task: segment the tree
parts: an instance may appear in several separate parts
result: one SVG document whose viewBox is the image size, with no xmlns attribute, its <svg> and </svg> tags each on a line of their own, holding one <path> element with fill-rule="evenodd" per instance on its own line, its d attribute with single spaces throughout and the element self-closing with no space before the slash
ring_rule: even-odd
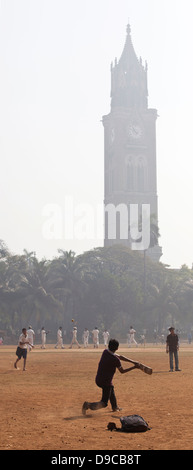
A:
<svg viewBox="0 0 193 470">
<path fill-rule="evenodd" d="M 78 316 L 79 308 L 79 304 L 84 294 L 86 287 L 82 274 L 83 269 L 81 256 L 76 256 L 74 252 L 70 250 L 69 252 L 59 249 L 58 251 L 60 256 L 52 261 L 49 268 L 48 277 L 48 283 L 50 291 L 53 293 L 54 297 L 58 299 L 63 305 L 63 320 L 65 324 L 71 318 L 75 318 Z"/>
</svg>

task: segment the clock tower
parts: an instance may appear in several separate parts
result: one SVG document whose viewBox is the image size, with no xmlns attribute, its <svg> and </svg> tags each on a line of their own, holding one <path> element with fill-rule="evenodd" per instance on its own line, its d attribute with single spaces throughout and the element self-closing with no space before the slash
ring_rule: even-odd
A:
<svg viewBox="0 0 193 470">
<path fill-rule="evenodd" d="M 131 38 L 130 24 L 128 25 L 126 40 L 122 54 L 119 60 L 115 59 L 115 63 L 111 65 L 111 109 L 108 115 L 103 116 L 104 136 L 104 159 L 105 181 L 104 195 L 105 213 L 105 235 L 104 246 L 110 246 L 120 243 L 132 247 L 132 226 L 131 213 L 133 208 L 138 209 L 138 236 L 143 230 L 143 208 L 148 209 L 149 219 L 153 220 L 155 225 L 158 225 L 157 193 L 156 160 L 156 128 L 157 110 L 148 108 L 147 69 L 147 63 L 143 66 L 142 59 L 138 59 L 134 50 Z M 155 261 L 159 261 L 162 251 L 158 244 L 151 247 L 148 243 L 147 254 Z M 121 229 L 121 217 L 124 218 L 124 230 Z"/>
</svg>

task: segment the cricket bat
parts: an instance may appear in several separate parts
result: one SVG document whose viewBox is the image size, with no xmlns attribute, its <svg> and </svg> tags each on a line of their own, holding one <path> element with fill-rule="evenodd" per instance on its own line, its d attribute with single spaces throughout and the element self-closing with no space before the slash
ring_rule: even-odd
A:
<svg viewBox="0 0 193 470">
<path fill-rule="evenodd" d="M 149 375 L 151 375 L 153 371 L 154 370 L 150 367 L 137 361 L 135 361 L 125 357 L 126 356 L 117 356 L 121 359 L 119 360 L 124 360 L 124 361 L 132 363 L 138 367 L 136 368 L 138 368 L 145 373 Z"/>
</svg>

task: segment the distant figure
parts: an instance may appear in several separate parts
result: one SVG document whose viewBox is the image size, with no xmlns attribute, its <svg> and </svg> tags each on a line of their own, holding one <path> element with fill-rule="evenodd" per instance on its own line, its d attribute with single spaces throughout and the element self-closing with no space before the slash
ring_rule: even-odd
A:
<svg viewBox="0 0 193 470">
<path fill-rule="evenodd" d="M 191 330 L 188 334 L 188 343 L 191 344 L 192 340 L 192 335 Z"/>
<path fill-rule="evenodd" d="M 41 332 L 41 344 L 42 342 L 41 347 L 43 349 L 45 349 L 46 341 L 47 333 L 44 327 L 42 327 Z"/>
<path fill-rule="evenodd" d="M 83 338 L 84 348 L 87 348 L 88 346 L 89 334 L 89 330 L 86 328 L 85 327 L 83 334 Z"/>
<path fill-rule="evenodd" d="M 64 349 L 62 334 L 62 327 L 59 327 L 57 333 L 57 342 L 55 346 L 56 350 L 58 347 L 62 347 L 60 348 Z"/>
<path fill-rule="evenodd" d="M 72 346 L 75 342 L 77 344 L 78 348 L 81 348 L 80 344 L 78 343 L 77 336 L 77 327 L 73 327 L 72 334 L 72 340 L 70 345 L 69 348 L 72 348 Z"/>
<path fill-rule="evenodd" d="M 175 329 L 174 327 L 170 327 L 169 329 L 170 333 L 167 337 L 166 342 L 166 353 L 169 353 L 170 372 L 173 372 L 174 369 L 172 368 L 174 367 L 173 362 L 173 357 L 174 355 L 175 363 L 175 371 L 180 371 L 179 366 L 178 354 L 179 346 L 179 341 L 178 336 L 179 335 L 175 334 Z"/>
<path fill-rule="evenodd" d="M 92 332 L 93 338 L 93 342 L 94 348 L 98 348 L 99 344 L 99 331 L 97 327 L 96 326 Z"/>
<path fill-rule="evenodd" d="M 154 331 L 154 336 L 153 334 L 154 338 L 154 343 L 157 344 L 158 340 L 157 330 L 155 328 Z"/>
<path fill-rule="evenodd" d="M 32 326 L 29 326 L 28 331 L 27 329 L 27 333 L 29 340 L 29 342 L 32 344 L 30 345 L 29 343 L 28 347 L 29 352 L 31 351 L 32 347 L 34 344 L 35 337 L 35 333 L 33 329 L 32 330 Z"/>
<path fill-rule="evenodd" d="M 132 343 L 134 343 L 136 346 L 137 348 L 138 345 L 134 337 L 134 336 L 136 332 L 131 325 L 130 328 L 128 335 L 128 345 L 130 348 Z"/>
<path fill-rule="evenodd" d="M 106 329 L 103 333 L 104 345 L 106 347 L 107 347 L 110 334 L 109 333 Z"/>
<path fill-rule="evenodd" d="M 24 328 L 23 327 L 22 332 L 19 337 L 18 346 L 16 351 L 17 359 L 14 364 L 14 366 L 17 370 L 17 364 L 21 359 L 22 356 L 24 360 L 23 367 L 23 371 L 27 370 L 26 369 L 27 351 L 28 346 L 29 344 L 32 348 L 34 347 L 29 341 L 26 328 Z"/>
<path fill-rule="evenodd" d="M 140 340 L 141 344 L 143 344 L 145 348 L 146 341 L 145 334 L 141 334 L 143 335 L 140 335 Z"/>
<path fill-rule="evenodd" d="M 164 334 L 161 334 L 161 344 L 164 344 Z"/>
</svg>

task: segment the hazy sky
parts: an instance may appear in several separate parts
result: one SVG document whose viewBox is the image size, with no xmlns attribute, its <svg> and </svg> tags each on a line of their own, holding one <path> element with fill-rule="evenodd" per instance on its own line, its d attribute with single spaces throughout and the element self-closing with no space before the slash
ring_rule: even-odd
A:
<svg viewBox="0 0 193 470">
<path fill-rule="evenodd" d="M 148 62 L 149 107 L 158 109 L 157 132 L 157 174 L 159 226 L 161 235 L 160 242 L 164 252 L 161 261 L 177 268 L 185 263 L 191 267 L 193 260 L 193 215 L 192 204 L 193 136 L 192 128 L 193 92 L 193 77 L 192 56 L 193 30 L 192 26 L 193 6 L 192 0 L 14 0 L 0 0 L 0 154 L 1 158 L 0 209 L 0 236 L 14 253 L 22 253 L 24 248 L 36 252 L 37 256 L 52 259 L 60 248 L 80 253 L 96 246 L 103 246 L 103 203 L 104 195 L 103 184 L 104 154 L 102 116 L 110 112 L 110 63 L 121 55 L 126 37 L 126 25 L 130 21 L 132 41 L 137 55 Z M 48 239 L 50 216 L 53 216 L 53 235 L 57 239 Z"/>
</svg>

